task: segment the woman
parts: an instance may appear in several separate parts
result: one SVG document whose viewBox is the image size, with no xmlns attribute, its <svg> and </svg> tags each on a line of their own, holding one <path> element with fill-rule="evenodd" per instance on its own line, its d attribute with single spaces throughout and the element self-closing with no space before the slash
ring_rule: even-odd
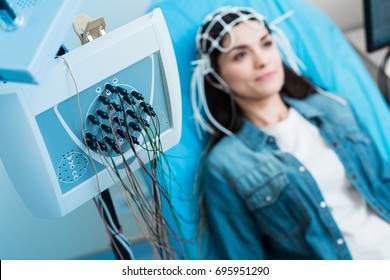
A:
<svg viewBox="0 0 390 280">
<path fill-rule="evenodd" d="M 206 212 L 212 236 L 222 259 L 390 259 L 390 169 L 379 156 L 371 140 L 360 128 L 351 109 L 344 99 L 315 87 L 306 79 L 290 69 L 298 70 L 296 57 L 288 50 L 287 57 L 291 67 L 285 65 L 275 44 L 275 38 L 283 38 L 278 28 L 266 24 L 263 16 L 251 9 L 240 7 L 224 7 L 207 16 L 197 35 L 198 65 L 194 73 L 193 93 L 198 89 L 200 103 L 193 99 L 194 105 L 203 104 L 208 123 L 203 118 L 195 105 L 195 117 L 203 128 L 212 133 L 211 144 L 205 168 L 204 185 Z M 285 42 L 278 40 L 282 46 L 289 46 Z"/>
</svg>

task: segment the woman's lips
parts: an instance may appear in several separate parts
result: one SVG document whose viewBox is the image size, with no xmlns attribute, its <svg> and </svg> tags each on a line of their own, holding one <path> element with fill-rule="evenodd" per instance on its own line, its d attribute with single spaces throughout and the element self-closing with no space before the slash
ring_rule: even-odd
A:
<svg viewBox="0 0 390 280">
<path fill-rule="evenodd" d="M 259 76 L 254 80 L 258 81 L 263 81 L 271 79 L 274 76 L 275 72 L 276 71 L 270 71 L 272 72 L 268 72 Z"/>
</svg>

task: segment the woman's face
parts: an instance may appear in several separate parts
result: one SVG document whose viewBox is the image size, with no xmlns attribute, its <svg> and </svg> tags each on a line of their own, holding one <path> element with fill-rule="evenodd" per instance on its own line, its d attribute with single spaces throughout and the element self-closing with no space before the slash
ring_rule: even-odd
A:
<svg viewBox="0 0 390 280">
<path fill-rule="evenodd" d="M 232 28 L 235 38 L 235 43 L 233 49 L 227 53 L 221 53 L 217 60 L 220 76 L 228 85 L 231 91 L 235 93 L 237 99 L 262 100 L 279 93 L 284 83 L 284 71 L 281 57 L 278 50 L 274 44 L 271 36 L 267 28 L 260 28 L 260 23 L 256 21 L 252 21 L 244 23 L 240 23 Z M 230 37 L 226 36 L 221 43 L 225 47 L 230 44 Z"/>
</svg>

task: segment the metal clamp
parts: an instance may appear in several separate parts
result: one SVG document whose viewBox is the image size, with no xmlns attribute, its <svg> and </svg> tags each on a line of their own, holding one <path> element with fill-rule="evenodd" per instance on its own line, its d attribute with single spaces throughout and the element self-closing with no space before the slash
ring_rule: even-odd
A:
<svg viewBox="0 0 390 280">
<path fill-rule="evenodd" d="M 105 29 L 106 27 L 105 21 L 103 17 L 98 17 L 97 19 L 93 19 L 83 12 L 82 14 L 78 15 L 73 22 L 73 28 L 76 33 L 78 36 L 82 44 L 85 44 L 94 40 L 99 37 L 104 36 L 106 33 Z"/>
</svg>

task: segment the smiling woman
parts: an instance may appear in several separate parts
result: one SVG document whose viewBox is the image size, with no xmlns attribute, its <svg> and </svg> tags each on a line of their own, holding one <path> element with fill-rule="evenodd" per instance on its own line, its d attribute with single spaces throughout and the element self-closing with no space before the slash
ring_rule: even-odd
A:
<svg viewBox="0 0 390 280">
<path fill-rule="evenodd" d="M 273 43 L 269 30 L 261 27 L 260 23 L 256 21 L 251 22 L 247 24 L 240 23 L 233 27 L 231 32 L 235 39 L 235 46 L 227 53 L 221 53 L 218 57 L 217 61 L 220 71 L 220 76 L 227 83 L 229 92 L 234 96 L 235 101 L 241 109 L 245 111 L 248 118 L 254 123 L 262 126 L 274 124 L 287 116 L 288 109 L 285 103 L 283 102 L 279 93 L 284 83 L 284 71 L 281 57 L 276 47 Z M 230 43 L 231 38 L 227 36 L 221 41 L 224 47 Z M 274 114 L 267 113 L 270 109 Z"/>
<path fill-rule="evenodd" d="M 197 106 L 197 102 L 192 103 L 195 116 L 200 126 L 207 131 L 213 133 L 212 145 L 219 141 L 223 135 L 230 135 L 237 132 L 242 123 L 244 114 L 252 121 L 261 125 L 271 124 L 284 118 L 287 114 L 287 107 L 283 101 L 280 92 L 287 96 L 298 98 L 303 98 L 315 92 L 315 87 L 305 78 L 299 75 L 301 62 L 291 50 L 288 42 L 282 31 L 274 25 L 266 23 L 263 16 L 248 8 L 230 7 L 223 7 L 205 18 L 205 22 L 197 33 L 198 59 L 198 66 L 193 75 L 193 81 L 197 81 L 198 87 L 191 92 L 193 96 L 198 94 L 210 123 L 209 125 L 202 117 Z M 277 45 L 287 54 L 288 67 L 282 60 Z M 201 81 L 204 76 L 205 84 Z M 262 110 L 255 110 L 259 106 Z M 200 67 L 204 71 L 198 71 Z"/>
<path fill-rule="evenodd" d="M 203 182 L 206 218 L 221 259 L 390 259 L 390 170 L 378 153 L 369 135 L 363 132 L 346 100 L 316 86 L 299 73 L 300 61 L 291 50 L 280 29 L 272 24 L 267 24 L 263 16 L 251 9 L 243 7 L 222 7 L 206 17 L 196 36 L 198 55 L 197 66 L 193 75 L 193 96 L 199 96 L 198 102 L 193 102 L 195 117 L 206 131 L 211 133 L 210 144 L 206 152 Z M 285 52 L 288 63 L 283 62 L 279 50 Z M 199 104 L 204 108 L 206 118 L 200 113 Z"/>
</svg>

